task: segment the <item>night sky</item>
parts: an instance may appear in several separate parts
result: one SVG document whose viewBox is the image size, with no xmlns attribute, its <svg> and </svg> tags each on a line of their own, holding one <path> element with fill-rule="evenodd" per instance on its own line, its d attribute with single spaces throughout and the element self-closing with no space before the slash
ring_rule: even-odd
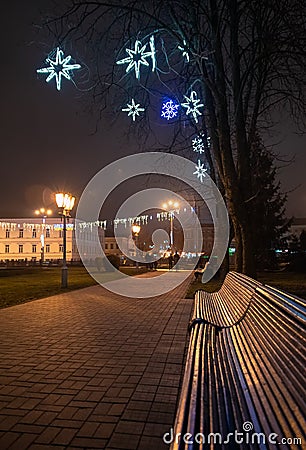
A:
<svg viewBox="0 0 306 450">
<path fill-rule="evenodd" d="M 48 49 L 48 36 L 38 32 L 32 24 L 41 22 L 40 10 L 47 11 L 51 2 L 34 0 L 20 1 L 1 2 L 0 22 L 1 44 L 1 138 L 0 217 L 30 217 L 35 209 L 43 205 L 49 206 L 51 192 L 60 189 L 68 190 L 78 197 L 92 176 L 109 162 L 139 150 L 132 142 L 127 143 L 124 136 L 128 124 L 125 119 L 111 127 L 105 118 L 99 125 L 98 132 L 94 133 L 96 120 L 85 111 L 84 101 L 73 85 L 64 79 L 62 91 L 57 92 L 53 79 L 48 85 L 44 80 L 45 76 L 37 76 L 36 69 L 44 66 L 44 49 Z M 293 125 L 285 116 L 280 118 L 280 131 L 273 136 L 274 142 L 280 142 L 273 150 L 288 158 L 295 158 L 294 162 L 280 171 L 279 175 L 284 191 L 295 190 L 288 195 L 287 216 L 306 217 L 306 185 L 305 178 L 306 156 L 305 148 L 306 138 L 297 136 Z M 50 51 L 54 42 L 50 43 Z"/>
</svg>

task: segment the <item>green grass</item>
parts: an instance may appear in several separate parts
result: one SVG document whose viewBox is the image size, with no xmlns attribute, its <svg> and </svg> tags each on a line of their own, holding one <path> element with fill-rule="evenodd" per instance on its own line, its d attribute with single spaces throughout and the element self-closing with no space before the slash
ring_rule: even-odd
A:
<svg viewBox="0 0 306 450">
<path fill-rule="evenodd" d="M 306 278 L 305 274 L 301 273 L 287 272 L 263 272 L 258 274 L 258 280 L 263 283 L 277 288 L 284 291 L 302 298 L 306 299 Z"/>
<path fill-rule="evenodd" d="M 44 268 L 4 269 L 0 269 L 0 308 L 16 305 L 29 301 L 70 291 L 91 286 L 97 284 L 95 280 L 89 275 L 85 268 L 81 267 L 69 267 L 68 272 L 68 289 L 61 289 L 61 268 L 46 267 Z M 121 270 L 128 275 L 134 275 L 145 272 L 142 268 L 137 269 L 132 267 L 128 267 Z M 103 276 L 103 282 L 107 281 L 113 278 L 112 274 L 110 273 Z"/>
<path fill-rule="evenodd" d="M 284 291 L 302 298 L 306 298 L 306 279 L 305 274 L 300 273 L 282 272 L 262 272 L 258 274 L 258 281 L 271 286 L 275 287 Z M 196 291 L 201 289 L 208 292 L 212 292 L 216 291 L 221 287 L 222 283 L 217 280 L 211 280 L 209 283 L 203 284 L 199 282 L 193 281 L 190 285 L 186 295 L 187 298 L 193 298 Z"/>
<path fill-rule="evenodd" d="M 95 279 L 94 281 L 83 267 L 73 267 L 68 269 L 68 279 L 69 287 L 66 289 L 61 289 L 61 268 L 38 268 L 30 270 L 25 269 L 12 272 L 9 276 L 4 276 L 0 276 L 0 308 L 11 306 L 33 300 L 89 286 L 96 284 Z"/>
<path fill-rule="evenodd" d="M 208 292 L 212 292 L 216 291 L 221 287 L 222 283 L 218 280 L 213 279 L 207 283 L 204 284 L 198 281 L 192 281 L 187 291 L 186 298 L 192 298 L 194 297 L 194 293 L 198 290 L 204 290 Z"/>
<path fill-rule="evenodd" d="M 70 267 L 68 271 L 68 289 L 61 289 L 61 268 L 34 268 L 22 269 L 0 270 L 0 308 L 11 306 L 37 299 L 95 285 L 96 281 L 91 277 L 83 267 Z M 258 280 L 266 284 L 273 286 L 302 298 L 306 298 L 306 278 L 304 274 L 291 273 L 287 272 L 267 272 L 258 274 Z M 197 281 L 192 281 L 186 295 L 187 298 L 193 298 L 195 291 L 202 289 L 208 292 L 213 292 L 219 289 L 222 283 L 218 280 L 213 280 L 208 283 L 204 284 Z M 126 267 L 121 269 L 126 275 L 135 275 L 146 270 L 142 268 Z M 113 279 L 113 274 L 101 274 L 101 281 L 107 281 Z"/>
</svg>

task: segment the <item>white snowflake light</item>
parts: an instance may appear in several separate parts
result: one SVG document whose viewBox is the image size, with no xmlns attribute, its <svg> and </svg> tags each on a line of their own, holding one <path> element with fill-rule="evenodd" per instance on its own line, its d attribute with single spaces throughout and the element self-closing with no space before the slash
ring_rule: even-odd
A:
<svg viewBox="0 0 306 450">
<path fill-rule="evenodd" d="M 133 120 L 134 122 L 137 114 L 138 117 L 140 114 L 138 113 L 145 111 L 145 109 L 140 107 L 140 104 L 135 104 L 134 98 L 133 100 L 132 98 L 131 104 L 127 104 L 127 108 L 123 108 L 122 111 L 127 112 L 128 112 L 128 116 L 132 116 Z"/>
<path fill-rule="evenodd" d="M 149 66 L 149 61 L 148 63 L 147 58 L 151 58 L 152 64 L 152 72 L 156 69 L 155 49 L 154 36 L 151 36 L 149 43 L 150 51 L 145 51 L 148 44 L 142 45 L 141 41 L 136 40 L 134 50 L 130 49 L 125 49 L 129 56 L 116 62 L 116 64 L 128 64 L 126 69 L 126 73 L 130 72 L 133 68 L 135 71 L 135 75 L 137 79 L 140 79 L 140 69 L 141 65 Z"/>
<path fill-rule="evenodd" d="M 64 52 L 60 48 L 56 48 L 56 53 L 55 60 L 52 60 L 49 56 L 45 62 L 50 63 L 50 66 L 45 68 L 37 69 L 37 73 L 49 73 L 48 77 L 46 78 L 46 82 L 48 82 L 55 77 L 56 81 L 56 85 L 58 92 L 61 88 L 62 75 L 68 80 L 71 80 L 71 71 L 82 68 L 80 64 L 70 64 L 71 56 L 64 57 Z"/>
<path fill-rule="evenodd" d="M 173 102 L 173 100 L 168 100 L 167 102 L 163 103 L 161 111 L 161 117 L 166 119 L 169 120 L 177 116 L 178 115 L 178 111 L 179 105 Z"/>
<path fill-rule="evenodd" d="M 203 140 L 201 136 L 197 136 L 196 138 L 192 140 L 192 144 L 193 148 L 194 151 L 199 153 L 201 154 L 205 152 L 205 149 Z"/>
<path fill-rule="evenodd" d="M 198 164 L 196 167 L 196 171 L 192 173 L 195 175 L 197 175 L 197 179 L 198 177 L 202 183 L 203 182 L 203 178 L 207 177 L 206 176 L 207 169 L 205 168 L 204 167 L 204 163 L 201 163 L 200 159 L 199 161 L 198 159 Z"/>
<path fill-rule="evenodd" d="M 199 108 L 204 106 L 204 104 L 199 103 L 200 101 L 201 100 L 197 98 L 197 93 L 194 91 L 192 91 L 190 97 L 188 97 L 184 95 L 185 100 L 187 101 L 185 103 L 181 103 L 181 107 L 182 106 L 187 109 L 186 111 L 186 115 L 187 115 L 191 114 L 193 117 L 196 123 L 198 123 L 198 119 L 197 116 L 202 114 L 199 110 Z"/>
<path fill-rule="evenodd" d="M 186 40 L 183 40 L 183 46 L 178 45 L 178 49 L 182 51 L 182 55 L 186 60 L 188 63 L 190 60 L 190 58 L 187 45 Z"/>
</svg>

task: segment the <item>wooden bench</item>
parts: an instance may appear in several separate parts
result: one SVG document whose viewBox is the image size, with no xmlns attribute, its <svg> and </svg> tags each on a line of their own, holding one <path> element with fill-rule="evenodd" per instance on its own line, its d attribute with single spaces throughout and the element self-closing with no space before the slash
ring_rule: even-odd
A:
<svg viewBox="0 0 306 450">
<path fill-rule="evenodd" d="M 305 425 L 303 414 L 305 410 L 305 331 L 306 315 L 305 304 L 303 300 L 257 282 L 240 274 L 229 273 L 219 292 L 211 294 L 200 292 L 196 293 L 193 319 L 190 325 L 190 340 L 184 376 L 174 429 L 174 438 L 170 449 L 242 449 L 301 449 L 306 446 L 304 431 Z M 289 439 L 288 444 L 282 443 L 281 439 Z M 235 438 L 235 433 L 243 433 Z M 293 442 L 293 438 L 302 440 Z"/>
</svg>

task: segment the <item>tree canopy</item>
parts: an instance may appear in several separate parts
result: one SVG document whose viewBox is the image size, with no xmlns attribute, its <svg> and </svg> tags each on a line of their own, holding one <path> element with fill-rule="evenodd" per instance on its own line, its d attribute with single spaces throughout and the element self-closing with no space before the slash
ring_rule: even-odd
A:
<svg viewBox="0 0 306 450">
<path fill-rule="evenodd" d="M 305 48 L 305 4 L 300 0 L 206 0 L 100 1 L 72 0 L 65 4 L 62 12 L 46 19 L 45 24 L 54 35 L 56 43 L 79 42 L 89 58 L 90 76 L 94 101 L 100 112 L 112 110 L 115 115 L 121 110 L 126 98 L 133 95 L 141 105 L 148 109 L 148 114 L 135 123 L 134 131 L 140 139 L 147 139 L 148 134 L 154 133 L 158 143 L 159 138 L 156 126 L 156 113 L 160 108 L 160 99 L 167 97 L 181 103 L 194 92 L 204 105 L 202 115 L 194 117 L 181 114 L 171 128 L 172 140 L 167 149 L 178 152 L 190 145 L 190 137 L 201 132 L 210 139 L 210 146 L 206 141 L 206 156 L 210 169 L 224 196 L 229 211 L 237 245 L 237 269 L 254 276 L 255 268 L 255 251 L 252 236 L 254 228 L 250 220 L 254 193 L 253 188 L 256 183 L 264 188 L 260 195 L 268 195 L 267 180 L 264 167 L 260 168 L 255 181 L 253 168 L 255 147 L 269 167 L 269 156 L 256 146 L 259 136 L 285 111 L 301 125 L 305 112 L 304 76 L 306 67 Z M 139 78 L 134 73 L 126 72 L 127 64 L 116 64 L 128 57 L 126 49 L 135 49 L 136 41 L 148 45 L 144 51 L 152 51 L 153 44 L 156 58 L 147 60 L 147 68 L 141 65 Z M 280 213 L 277 209 L 269 211 L 256 210 L 262 215 L 261 224 L 266 213 L 276 216 Z M 270 165 L 272 179 L 276 175 Z M 271 202 L 276 208 L 277 198 Z"/>
</svg>

